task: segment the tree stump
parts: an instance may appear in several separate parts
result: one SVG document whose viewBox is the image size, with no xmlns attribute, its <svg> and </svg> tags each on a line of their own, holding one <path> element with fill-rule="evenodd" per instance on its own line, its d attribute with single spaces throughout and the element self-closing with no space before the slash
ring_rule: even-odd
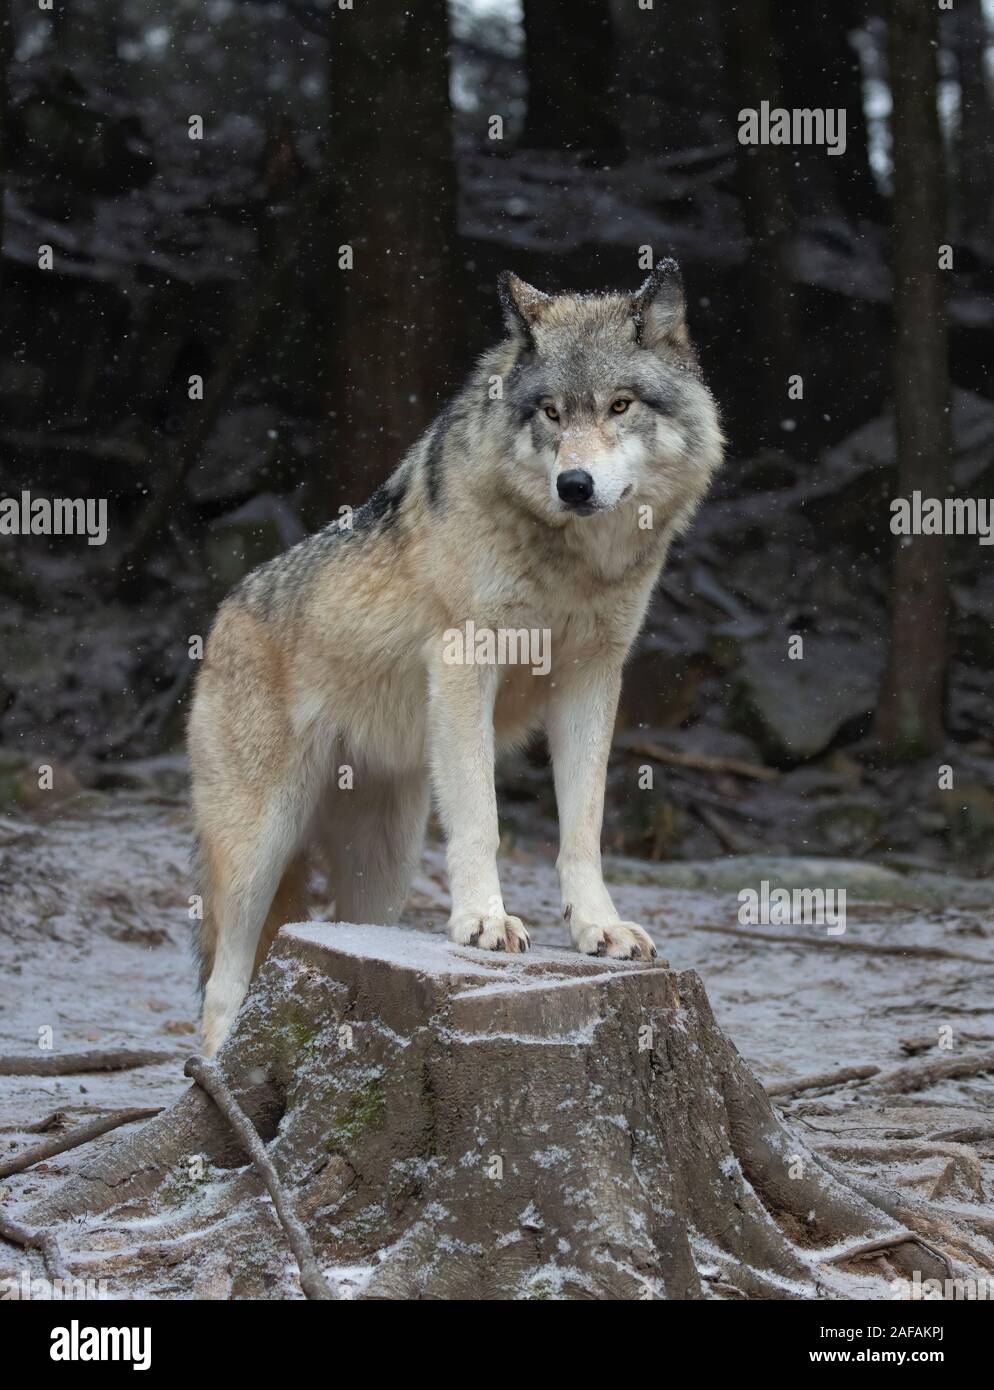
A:
<svg viewBox="0 0 994 1390">
<path fill-rule="evenodd" d="M 309 924 L 282 929 L 216 1062 L 237 1099 L 254 1121 L 304 1223 L 322 1267 L 352 1295 L 370 1298 L 594 1298 L 811 1297 L 840 1288 L 839 1243 L 895 1235 L 902 1227 L 812 1156 L 775 1115 L 766 1094 L 715 1022 L 698 976 L 659 964 L 588 958 L 564 949 L 534 949 L 524 956 L 484 953 L 431 934 L 387 927 Z M 101 1221 L 66 1227 L 92 1254 L 93 1231 L 118 1233 L 106 1256 L 123 1279 L 140 1277 L 148 1288 L 223 1297 L 283 1297 L 299 1292 L 286 1243 L 261 1182 L 210 1099 L 195 1086 L 176 1105 L 89 1163 L 27 1215 L 37 1225 L 102 1213 Z M 897 1268 L 903 1257 L 930 1278 L 944 1274 L 942 1263 L 910 1240 L 887 1254 Z M 204 1266 L 223 1273 L 205 1293 Z"/>
</svg>

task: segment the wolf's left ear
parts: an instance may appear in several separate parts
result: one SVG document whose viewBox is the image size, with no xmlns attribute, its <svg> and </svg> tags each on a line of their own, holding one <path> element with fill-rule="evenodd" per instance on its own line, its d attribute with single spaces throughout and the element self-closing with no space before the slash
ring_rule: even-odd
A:
<svg viewBox="0 0 994 1390">
<path fill-rule="evenodd" d="M 551 301 L 551 297 L 516 276 L 513 272 L 505 270 L 498 276 L 498 293 L 506 324 L 510 331 L 523 338 L 528 345 L 533 346 L 532 330 L 545 308 Z"/>
<path fill-rule="evenodd" d="M 636 340 L 641 345 L 651 349 L 666 340 L 685 346 L 688 342 L 685 315 L 685 303 L 682 277 L 677 261 L 665 258 L 657 264 L 643 284 L 631 297 Z"/>
</svg>

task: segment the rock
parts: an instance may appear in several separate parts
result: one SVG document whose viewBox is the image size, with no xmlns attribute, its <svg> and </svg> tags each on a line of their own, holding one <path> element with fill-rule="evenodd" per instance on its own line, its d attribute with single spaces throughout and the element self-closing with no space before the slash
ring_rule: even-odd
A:
<svg viewBox="0 0 994 1390">
<path fill-rule="evenodd" d="M 960 781 L 953 789 L 936 791 L 935 798 L 944 815 L 955 846 L 962 857 L 975 857 L 986 867 L 994 853 L 994 790 L 982 783 L 974 781 Z"/>
<path fill-rule="evenodd" d="M 16 781 L 15 800 L 21 808 L 32 813 L 43 812 L 80 795 L 83 789 L 73 772 L 57 760 L 40 758 L 37 762 L 23 768 Z"/>
<path fill-rule="evenodd" d="M 843 858 L 764 855 L 747 855 L 655 865 L 644 861 L 604 856 L 606 876 L 610 881 L 652 884 L 664 889 L 706 892 L 728 896 L 730 904 L 736 904 L 736 896 L 742 888 L 756 888 L 765 879 L 772 889 L 819 888 L 845 889 L 851 901 L 892 903 L 910 906 L 973 905 L 989 904 L 994 890 L 992 882 L 962 879 L 950 874 L 925 873 L 903 874 L 883 865 Z"/>
<path fill-rule="evenodd" d="M 868 643 L 837 637 L 804 636 L 804 659 L 788 658 L 786 634 L 745 645 L 736 675 L 732 710 L 746 733 L 754 733 L 769 760 L 789 764 L 812 758 L 825 750 L 848 723 L 869 715 L 876 702 L 882 670 L 882 655 Z"/>
<path fill-rule="evenodd" d="M 799 487 L 804 513 L 816 526 L 834 531 L 851 543 L 856 533 L 889 539 L 889 505 L 894 496 L 896 447 L 893 414 L 889 412 L 862 425 L 824 455 L 811 484 Z M 955 388 L 952 396 L 953 471 L 956 488 L 965 495 L 984 494 L 994 485 L 994 404 L 973 393 Z"/>
<path fill-rule="evenodd" d="M 870 800 L 849 797 L 836 799 L 817 810 L 814 816 L 814 824 L 818 834 L 829 850 L 837 852 L 852 851 L 864 851 L 875 839 L 885 817 L 879 804 Z"/>
<path fill-rule="evenodd" d="M 594 1298 L 812 1297 L 833 1276 L 814 1248 L 898 1227 L 878 1207 L 834 1178 L 774 1114 L 765 1093 L 715 1023 L 699 978 L 652 962 L 620 962 L 539 948 L 522 957 L 490 954 L 399 928 L 311 924 L 283 928 L 216 1063 L 261 1135 L 331 1284 L 365 1298 L 531 1299 Z M 132 1272 L 173 1297 L 194 1293 L 204 1265 L 176 1253 L 198 1248 L 233 1271 L 229 1297 L 294 1296 L 283 1233 L 241 1148 L 206 1094 L 194 1086 L 175 1106 L 84 1164 L 65 1185 L 29 1209 L 26 1219 L 39 1226 L 58 1219 L 68 1258 L 72 1241 L 112 1240 L 116 1222 L 143 1232 Z M 128 1260 L 119 1258 L 114 1273 L 126 1287 Z M 910 1247 L 904 1253 L 921 1268 L 922 1250 Z M 74 1219 L 98 1211 L 98 1224 Z"/>
</svg>

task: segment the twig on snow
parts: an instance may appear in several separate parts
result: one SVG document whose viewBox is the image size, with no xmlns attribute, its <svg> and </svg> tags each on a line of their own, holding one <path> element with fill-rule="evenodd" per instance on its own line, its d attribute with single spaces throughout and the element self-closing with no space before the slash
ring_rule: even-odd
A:
<svg viewBox="0 0 994 1390">
<path fill-rule="evenodd" d="M 23 1171 L 37 1163 L 85 1144 L 112 1130 L 135 1121 L 150 1118 L 160 1113 L 162 1107 L 148 1108 L 131 1108 L 106 1114 L 87 1124 L 78 1126 L 66 1134 L 53 1138 L 26 1150 L 7 1160 L 0 1162 L 0 1179 Z"/>
<path fill-rule="evenodd" d="M 42 1053 L 26 1055 L 0 1055 L 0 1074 L 5 1075 L 48 1077 L 81 1074 L 91 1072 L 124 1070 L 161 1064 L 178 1060 L 177 1054 L 151 1050 L 113 1049 L 59 1053 Z"/>
<path fill-rule="evenodd" d="M 187 1060 L 184 1070 L 210 1097 L 229 1123 L 259 1171 L 272 1198 L 274 1207 L 299 1265 L 301 1286 L 308 1299 L 334 1300 L 335 1296 L 319 1268 L 308 1236 L 255 1128 L 238 1104 L 217 1067 L 203 1058 L 192 1057 Z"/>
<path fill-rule="evenodd" d="M 880 1067 L 870 1064 L 843 1068 L 832 1072 L 821 1073 L 765 1087 L 768 1096 L 772 1098 L 789 1096 L 802 1091 L 830 1087 L 856 1080 L 865 1080 L 880 1073 Z"/>
</svg>

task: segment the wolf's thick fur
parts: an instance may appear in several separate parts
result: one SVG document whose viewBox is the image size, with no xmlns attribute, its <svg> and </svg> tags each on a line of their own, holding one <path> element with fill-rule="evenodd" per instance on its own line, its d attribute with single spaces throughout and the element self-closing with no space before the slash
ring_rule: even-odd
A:
<svg viewBox="0 0 994 1390">
<path fill-rule="evenodd" d="M 621 922 L 601 878 L 599 844 L 606 768 L 624 660 L 637 633 L 672 538 L 686 526 L 722 456 L 723 436 L 686 332 L 679 272 L 665 261 L 635 295 L 547 296 L 505 273 L 500 292 L 509 331 L 349 526 L 336 522 L 248 576 L 223 603 L 209 640 L 190 717 L 189 742 L 204 919 L 200 932 L 206 1051 L 213 1053 L 229 1029 L 253 973 L 282 922 L 301 916 L 302 855 L 317 840 L 327 852 L 339 920 L 380 923 L 397 921 L 420 854 L 432 785 L 447 839 L 452 939 L 486 949 L 526 950 L 527 929 L 504 909 L 496 863 L 498 827 L 493 771 L 495 751 L 522 740 L 539 724 L 547 729 L 559 809 L 561 901 L 572 939 L 580 951 L 626 957 L 653 952 L 649 937 L 637 924 Z M 444 636 L 472 621 L 479 631 L 538 630 L 551 637 L 552 671 L 446 660 Z M 352 789 L 339 787 L 342 766 L 352 768 Z"/>
</svg>

